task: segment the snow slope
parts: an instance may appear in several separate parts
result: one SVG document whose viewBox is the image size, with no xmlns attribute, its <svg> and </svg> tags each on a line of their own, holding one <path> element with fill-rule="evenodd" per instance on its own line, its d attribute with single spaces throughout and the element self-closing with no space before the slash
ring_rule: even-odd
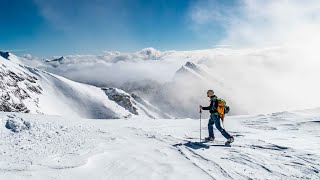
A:
<svg viewBox="0 0 320 180">
<path fill-rule="evenodd" d="M 225 121 L 225 128 L 236 137 L 232 147 L 218 146 L 224 143 L 223 137 L 215 130 L 217 140 L 216 144 L 201 148 L 188 141 L 199 141 L 199 120 L 188 119 L 164 120 L 154 120 L 138 119 L 129 121 L 125 120 L 113 120 L 107 121 L 65 118 L 54 116 L 11 113 L 0 113 L 0 137 L 3 141 L 0 145 L 0 179 L 95 179 L 231 179 L 320 179 L 320 138 L 318 130 L 320 125 L 319 109 L 294 112 L 283 112 L 263 115 L 245 116 L 228 116 Z M 203 136 L 207 135 L 206 120 L 202 124 Z M 10 129 L 5 128 L 8 121 L 10 125 Z"/>
<path fill-rule="evenodd" d="M 113 118 L 146 117 L 153 118 L 158 117 L 166 118 L 169 116 L 163 116 L 164 113 L 160 114 L 156 113 L 153 109 L 149 109 L 137 103 L 130 104 L 131 108 L 135 108 L 140 112 L 133 113 L 113 100 L 110 99 L 104 91 L 100 88 L 93 86 L 75 82 L 59 76 L 21 64 L 16 61 L 12 61 L 10 57 L 6 59 L 0 57 L 0 76 L 1 80 L 0 84 L 1 88 L 0 93 L 0 97 L 1 111 L 12 112 L 27 112 L 35 114 L 39 114 L 60 115 L 69 117 L 98 118 L 110 119 Z M 128 101 L 132 101 L 135 99 L 128 94 Z"/>
</svg>

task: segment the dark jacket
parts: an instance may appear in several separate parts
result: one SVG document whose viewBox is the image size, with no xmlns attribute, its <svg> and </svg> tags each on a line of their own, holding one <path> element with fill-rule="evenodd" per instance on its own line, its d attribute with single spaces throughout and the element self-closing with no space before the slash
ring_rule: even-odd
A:
<svg viewBox="0 0 320 180">
<path fill-rule="evenodd" d="M 217 113 L 218 101 L 216 101 L 217 97 L 218 96 L 213 95 L 215 96 L 211 96 L 210 101 L 210 106 L 206 107 L 202 107 L 202 110 L 210 110 L 210 112 L 211 114 L 216 113 Z"/>
</svg>

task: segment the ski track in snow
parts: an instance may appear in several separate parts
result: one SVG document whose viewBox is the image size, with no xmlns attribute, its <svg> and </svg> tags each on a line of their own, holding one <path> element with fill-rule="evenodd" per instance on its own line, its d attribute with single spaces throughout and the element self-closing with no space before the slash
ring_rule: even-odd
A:
<svg viewBox="0 0 320 180">
<path fill-rule="evenodd" d="M 189 119 L 173 120 L 149 120 L 145 119 L 125 120 L 96 120 L 72 119 L 54 116 L 7 113 L 0 113 L 0 137 L 3 141 L 0 145 L 0 179 L 146 179 L 282 179 L 320 179 L 320 145 L 318 129 L 320 125 L 318 112 L 303 111 L 292 113 L 287 112 L 253 116 L 242 116 L 226 117 L 225 127 L 231 134 L 235 135 L 235 142 L 229 147 L 221 146 L 224 142 L 224 138 L 215 130 L 217 143 L 209 143 L 204 147 L 191 142 L 199 142 L 199 121 Z M 9 118 L 18 121 L 26 121 L 30 123 L 31 129 L 20 128 L 21 132 L 12 132 L 4 126 Z M 205 122 L 202 126 L 203 137 L 207 135 Z"/>
</svg>

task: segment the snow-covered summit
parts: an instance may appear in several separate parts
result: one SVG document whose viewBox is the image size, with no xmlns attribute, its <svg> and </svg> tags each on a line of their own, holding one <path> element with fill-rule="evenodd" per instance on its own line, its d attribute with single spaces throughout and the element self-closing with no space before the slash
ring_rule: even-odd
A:
<svg viewBox="0 0 320 180">
<path fill-rule="evenodd" d="M 218 75 L 215 75 L 211 73 L 207 70 L 206 66 L 201 65 L 203 66 L 197 65 L 197 64 L 190 61 L 189 61 L 179 69 L 176 72 L 174 78 L 174 80 L 188 80 L 205 81 L 205 83 L 212 83 L 213 86 L 221 86 L 223 83 L 219 81 L 216 77 Z"/>
<path fill-rule="evenodd" d="M 186 64 L 176 71 L 174 78 L 176 79 L 181 78 L 188 78 L 197 79 L 201 79 L 206 78 L 203 76 L 204 72 L 198 66 L 193 63 L 189 61 Z"/>
<path fill-rule="evenodd" d="M 184 65 L 187 67 L 197 72 L 201 71 L 199 67 L 198 67 L 193 63 L 189 61 Z"/>
</svg>

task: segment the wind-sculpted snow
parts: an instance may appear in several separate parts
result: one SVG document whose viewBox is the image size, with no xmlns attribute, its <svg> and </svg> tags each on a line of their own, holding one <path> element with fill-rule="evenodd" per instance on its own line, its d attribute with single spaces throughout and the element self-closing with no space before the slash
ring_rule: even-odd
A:
<svg viewBox="0 0 320 180">
<path fill-rule="evenodd" d="M 152 179 L 306 179 L 320 179 L 320 137 L 318 131 L 320 127 L 319 109 L 295 112 L 284 112 L 253 116 L 227 116 L 224 122 L 225 128 L 235 137 L 235 141 L 230 147 L 224 146 L 224 139 L 215 128 L 216 142 L 200 145 L 194 142 L 199 142 L 199 120 L 185 119 L 167 120 L 163 119 L 153 120 L 140 119 L 132 120 L 112 120 L 108 121 L 75 119 L 68 119 L 54 116 L 0 113 L 0 137 L 3 141 L 0 145 L 0 179 L 94 179 L 130 179 L 130 180 L 147 178 Z M 12 120 L 16 122 L 29 122 L 30 127 L 18 132 L 13 132 L 5 127 L 8 120 Z M 202 120 L 202 137 L 207 135 L 207 120 Z"/>
<path fill-rule="evenodd" d="M 80 166 L 87 162 L 87 156 L 95 154 L 98 152 L 98 147 L 95 146 L 95 139 L 99 138 L 94 133 L 95 131 L 99 131 L 99 129 L 93 129 L 89 126 L 84 127 L 76 122 L 56 117 L 44 116 L 39 116 L 11 114 L 4 114 L 2 113 L 0 117 L 0 137 L 1 141 L 0 148 L 0 153 L 1 159 L 0 166 L 1 176 L 7 172 L 21 172 L 30 170 L 34 168 L 39 169 L 46 167 L 47 168 L 57 169 L 70 168 Z"/>
</svg>

